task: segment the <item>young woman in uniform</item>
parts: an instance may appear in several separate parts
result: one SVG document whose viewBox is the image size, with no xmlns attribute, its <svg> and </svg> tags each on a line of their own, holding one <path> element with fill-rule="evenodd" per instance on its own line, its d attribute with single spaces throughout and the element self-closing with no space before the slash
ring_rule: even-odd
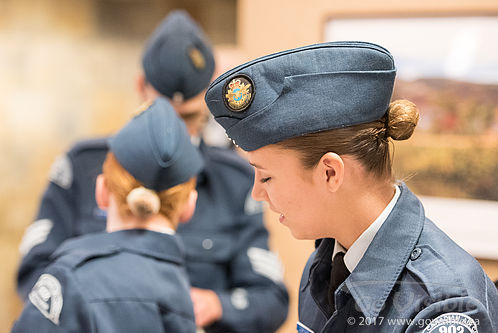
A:
<svg viewBox="0 0 498 333">
<path fill-rule="evenodd" d="M 166 99 L 158 98 L 149 108 L 134 118 L 109 141 L 110 150 L 103 165 L 103 174 L 97 178 L 96 197 L 99 206 L 107 211 L 107 232 L 90 234 L 69 240 L 62 244 L 52 256 L 52 263 L 47 267 L 30 292 L 24 309 L 12 332 L 195 332 L 196 328 L 188 278 L 184 265 L 183 247 L 175 233 L 179 223 L 187 221 L 193 215 L 197 194 L 195 190 L 196 176 L 203 166 L 203 161 L 195 147 L 191 143 L 185 126 Z"/>
<path fill-rule="evenodd" d="M 267 202 L 272 210 L 280 214 L 279 220 L 299 239 L 317 240 L 317 248 L 310 258 L 303 273 L 300 290 L 298 332 L 495 332 L 498 326 L 498 297 L 496 289 L 477 261 L 456 244 L 425 216 L 422 204 L 403 182 L 396 181 L 392 171 L 391 140 L 406 140 L 412 135 L 419 117 L 416 105 L 406 100 L 390 102 L 396 70 L 393 57 L 385 48 L 366 42 L 336 42 L 313 45 L 269 55 L 236 67 L 216 79 L 207 90 L 206 101 L 215 118 L 225 129 L 228 137 L 248 153 L 249 160 L 256 170 L 253 193 L 254 199 Z"/>
</svg>

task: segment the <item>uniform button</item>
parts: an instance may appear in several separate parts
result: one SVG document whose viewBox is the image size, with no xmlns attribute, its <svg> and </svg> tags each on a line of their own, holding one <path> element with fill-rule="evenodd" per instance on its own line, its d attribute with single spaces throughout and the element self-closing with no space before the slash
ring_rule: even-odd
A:
<svg viewBox="0 0 498 333">
<path fill-rule="evenodd" d="M 204 249 L 209 250 L 213 247 L 213 241 L 211 239 L 207 238 L 202 241 L 202 245 Z"/>
<path fill-rule="evenodd" d="M 415 248 L 412 252 L 410 256 L 411 260 L 415 260 L 420 257 L 421 253 L 422 253 L 422 249 L 417 247 L 418 248 Z"/>
</svg>

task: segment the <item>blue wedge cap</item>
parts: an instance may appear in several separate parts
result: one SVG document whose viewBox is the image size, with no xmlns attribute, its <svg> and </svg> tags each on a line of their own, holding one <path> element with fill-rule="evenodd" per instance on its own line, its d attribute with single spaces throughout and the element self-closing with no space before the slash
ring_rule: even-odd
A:
<svg viewBox="0 0 498 333">
<path fill-rule="evenodd" d="M 187 181 L 198 174 L 204 166 L 203 160 L 196 147 L 192 146 L 185 124 L 177 115 L 170 103 L 164 98 L 157 98 L 147 109 L 136 116 L 130 121 L 114 136 L 109 139 L 109 148 L 119 162 L 130 174 L 147 188 L 157 191 L 162 191 Z"/>
<path fill-rule="evenodd" d="M 199 25 L 184 11 L 178 10 L 171 12 L 159 25 L 148 40 L 142 60 L 142 64 L 147 81 L 161 94 L 172 99 L 178 95 L 185 100 L 192 98 L 207 88 L 211 80 L 215 67 L 214 56 L 210 44 Z"/>
<path fill-rule="evenodd" d="M 207 105 L 217 121 L 225 130 L 228 137 L 244 150 L 250 151 L 294 137 L 321 131 L 364 123 L 380 119 L 388 109 L 392 93 L 396 71 L 393 58 L 389 52 L 381 46 L 364 42 L 330 42 L 302 47 L 265 56 L 239 66 L 221 75 L 209 86 L 205 98 Z"/>
</svg>

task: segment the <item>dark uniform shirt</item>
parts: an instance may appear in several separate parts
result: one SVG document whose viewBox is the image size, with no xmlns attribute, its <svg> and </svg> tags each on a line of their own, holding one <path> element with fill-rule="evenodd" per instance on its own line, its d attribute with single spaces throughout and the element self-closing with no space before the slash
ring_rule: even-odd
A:
<svg viewBox="0 0 498 333">
<path fill-rule="evenodd" d="M 178 237 L 157 232 L 136 229 L 105 233 L 96 233 L 69 240 L 62 245 L 52 256 L 53 263 L 46 268 L 29 294 L 27 303 L 12 332 L 104 332 L 108 333 L 137 332 L 195 332 L 195 321 L 192 303 L 190 298 L 188 278 L 184 266 L 184 257 L 183 248 Z"/>
<path fill-rule="evenodd" d="M 418 200 L 404 184 L 401 188 L 401 195 L 392 212 L 379 230 L 362 258 L 354 270 L 335 292 L 335 305 L 336 311 L 332 313 L 327 297 L 334 239 L 323 239 L 308 261 L 302 277 L 300 289 L 298 332 L 425 332 L 496 332 L 498 321 L 498 295 L 496 289 L 477 261 L 461 248 L 424 216 L 424 209 Z"/>
<path fill-rule="evenodd" d="M 199 194 L 195 213 L 191 221 L 179 227 L 177 232 L 184 242 L 187 256 L 186 265 L 192 287 L 213 289 L 219 297 L 223 307 L 223 318 L 205 330 L 208 332 L 273 332 L 284 322 L 288 309 L 288 296 L 282 281 L 281 267 L 278 258 L 268 250 L 268 233 L 263 224 L 262 205 L 251 199 L 253 169 L 232 150 L 206 146 L 202 142 L 199 149 L 207 165 L 198 177 L 197 190 Z M 107 150 L 106 138 L 81 142 L 74 146 L 65 156 L 58 159 L 51 172 L 51 181 L 44 194 L 36 221 L 28 229 L 21 245 L 21 251 L 24 255 L 18 273 L 18 291 L 24 299 L 48 262 L 49 256 L 65 239 L 92 232 L 100 231 L 105 228 L 105 212 L 98 209 L 94 198 L 96 177 L 100 172 Z"/>
</svg>

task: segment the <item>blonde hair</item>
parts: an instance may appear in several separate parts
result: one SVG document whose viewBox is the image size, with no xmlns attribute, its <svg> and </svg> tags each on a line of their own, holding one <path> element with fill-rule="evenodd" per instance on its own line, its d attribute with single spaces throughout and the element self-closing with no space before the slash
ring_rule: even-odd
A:
<svg viewBox="0 0 498 333">
<path fill-rule="evenodd" d="M 419 112 L 414 103 L 406 100 L 398 100 L 391 103 L 385 115 L 380 119 L 372 122 L 314 133 L 285 140 L 276 144 L 283 148 L 297 151 L 305 168 L 314 168 L 325 153 L 333 152 L 339 155 L 350 155 L 362 163 L 368 171 L 382 178 L 392 180 L 392 163 L 389 148 L 389 138 L 396 140 L 406 140 L 411 136 L 419 120 Z"/>
<path fill-rule="evenodd" d="M 182 207 L 187 201 L 192 190 L 195 190 L 196 180 L 195 176 L 186 182 L 160 192 L 146 188 L 122 167 L 112 152 L 109 152 L 103 165 L 103 173 L 108 190 L 115 196 L 117 202 L 119 214 L 123 217 L 130 216 L 135 216 L 141 219 L 145 219 L 158 213 L 163 215 L 171 221 L 176 224 Z"/>
</svg>

